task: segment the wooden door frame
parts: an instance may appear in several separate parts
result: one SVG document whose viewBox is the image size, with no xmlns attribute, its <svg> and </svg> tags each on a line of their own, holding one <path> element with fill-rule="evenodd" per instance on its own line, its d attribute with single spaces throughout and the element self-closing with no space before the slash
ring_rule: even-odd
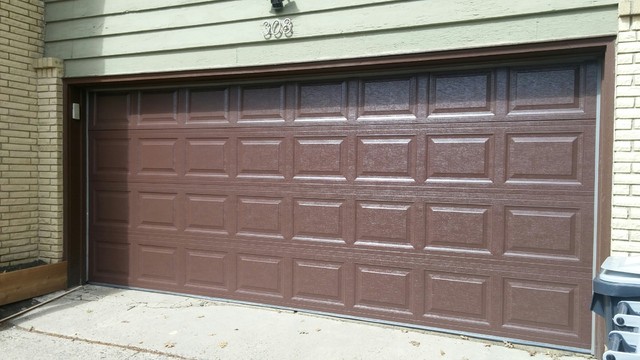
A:
<svg viewBox="0 0 640 360">
<path fill-rule="evenodd" d="M 597 216 L 594 220 L 597 225 L 594 265 L 595 271 L 599 271 L 599 266 L 610 253 L 611 237 L 611 212 L 615 86 L 615 36 L 520 45 L 403 55 L 279 65 L 222 69 L 74 78 L 64 79 L 64 109 L 63 144 L 64 228 L 63 233 L 65 258 L 69 263 L 69 286 L 87 282 L 87 238 L 86 155 L 86 110 L 82 109 L 81 120 L 71 120 L 71 105 L 78 102 L 83 109 L 87 104 L 86 93 L 88 89 L 119 86 L 149 86 L 188 83 L 218 82 L 249 79 L 259 81 L 305 76 L 337 76 L 362 72 L 382 72 L 400 68 L 409 70 L 427 67 L 452 66 L 472 63 L 477 66 L 502 61 L 533 61 L 550 57 L 593 55 L 601 61 L 600 106 L 598 163 Z M 605 338 L 604 320 L 597 316 L 593 341 L 593 351 L 598 357 L 604 352 Z"/>
</svg>

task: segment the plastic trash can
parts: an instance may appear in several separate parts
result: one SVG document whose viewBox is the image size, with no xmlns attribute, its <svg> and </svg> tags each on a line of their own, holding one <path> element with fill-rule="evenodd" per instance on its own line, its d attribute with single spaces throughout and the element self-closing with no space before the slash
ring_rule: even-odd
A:
<svg viewBox="0 0 640 360">
<path fill-rule="evenodd" d="M 601 271 L 593 281 L 593 293 L 591 306 L 591 310 L 597 314 L 605 318 L 606 328 L 607 335 L 613 330 L 620 330 L 625 328 L 616 325 L 613 319 L 617 312 L 619 301 L 640 301 L 640 256 L 637 257 L 608 257 L 603 263 L 601 267 Z"/>
</svg>

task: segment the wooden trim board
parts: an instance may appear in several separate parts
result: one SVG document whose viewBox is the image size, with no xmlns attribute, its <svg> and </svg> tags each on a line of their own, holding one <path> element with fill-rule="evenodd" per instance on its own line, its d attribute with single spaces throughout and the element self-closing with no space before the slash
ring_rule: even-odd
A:
<svg viewBox="0 0 640 360">
<path fill-rule="evenodd" d="M 11 303 L 39 296 L 56 291 L 66 289 L 67 285 L 67 262 L 65 261 L 59 263 L 36 266 L 36 267 L 3 273 L 0 273 L 0 306 Z"/>
</svg>

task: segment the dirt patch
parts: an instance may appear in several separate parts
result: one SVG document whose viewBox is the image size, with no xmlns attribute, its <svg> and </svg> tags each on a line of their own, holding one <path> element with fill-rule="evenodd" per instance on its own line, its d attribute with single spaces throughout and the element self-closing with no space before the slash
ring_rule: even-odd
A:
<svg viewBox="0 0 640 360">
<path fill-rule="evenodd" d="M 8 266 L 4 266 L 0 267 L 0 273 L 10 272 L 13 271 L 25 269 L 42 265 L 46 265 L 47 263 L 41 260 L 37 260 L 35 261 L 21 264 Z"/>
</svg>

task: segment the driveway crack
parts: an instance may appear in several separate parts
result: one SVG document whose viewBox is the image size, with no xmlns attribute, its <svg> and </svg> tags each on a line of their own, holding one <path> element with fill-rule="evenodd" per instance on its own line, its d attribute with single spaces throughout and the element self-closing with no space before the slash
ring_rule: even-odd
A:
<svg viewBox="0 0 640 360">
<path fill-rule="evenodd" d="M 18 325 L 14 325 L 15 328 L 22 331 L 34 333 L 52 337 L 74 341 L 79 341 L 90 344 L 119 348 L 148 354 L 159 355 L 174 359 L 187 360 L 197 360 L 197 358 L 192 358 L 170 353 L 149 349 L 147 349 L 131 345 L 124 345 L 102 341 L 81 338 L 76 336 L 72 336 L 52 333 L 31 328 L 26 328 Z"/>
</svg>

